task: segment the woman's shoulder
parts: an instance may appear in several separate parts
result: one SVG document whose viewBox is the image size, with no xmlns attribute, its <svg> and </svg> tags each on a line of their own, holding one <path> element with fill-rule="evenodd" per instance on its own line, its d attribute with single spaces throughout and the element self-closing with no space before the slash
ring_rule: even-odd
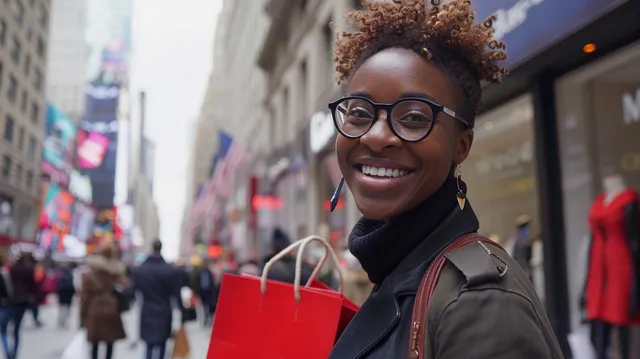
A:
<svg viewBox="0 0 640 359">
<path fill-rule="evenodd" d="M 447 261 L 442 271 L 430 303 L 429 312 L 436 312 L 441 314 L 463 298 L 465 302 L 478 302 L 478 310 L 488 297 L 493 301 L 501 301 L 507 307 L 515 302 L 524 301 L 530 306 L 536 316 L 545 316 L 544 311 L 529 277 L 507 253 L 499 247 L 489 244 L 471 243 L 447 254 Z"/>
<path fill-rule="evenodd" d="M 477 357 L 506 358 L 518 357 L 561 358 L 561 353 L 543 307 L 539 300 L 529 277 L 506 252 L 497 246 L 471 243 L 448 254 L 446 262 L 428 307 L 428 316 L 429 340 L 434 342 L 437 351 L 445 357 L 464 358 L 466 345 L 461 347 L 458 343 L 466 343 L 486 351 Z M 514 343 L 513 347 L 505 348 L 495 343 L 491 343 L 493 339 L 506 343 Z M 506 349 L 503 353 L 494 352 L 499 348 Z"/>
</svg>

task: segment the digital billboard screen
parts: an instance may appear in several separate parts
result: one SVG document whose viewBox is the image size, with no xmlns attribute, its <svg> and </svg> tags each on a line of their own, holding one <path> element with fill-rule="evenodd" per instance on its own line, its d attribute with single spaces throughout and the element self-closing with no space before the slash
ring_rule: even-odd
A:
<svg viewBox="0 0 640 359">
<path fill-rule="evenodd" d="M 80 172 L 91 179 L 93 204 L 99 208 L 113 208 L 115 189 L 116 165 L 118 138 L 118 101 L 120 92 L 118 85 L 104 85 L 94 82 L 86 87 L 86 111 L 79 127 L 78 136 L 77 166 Z"/>
</svg>

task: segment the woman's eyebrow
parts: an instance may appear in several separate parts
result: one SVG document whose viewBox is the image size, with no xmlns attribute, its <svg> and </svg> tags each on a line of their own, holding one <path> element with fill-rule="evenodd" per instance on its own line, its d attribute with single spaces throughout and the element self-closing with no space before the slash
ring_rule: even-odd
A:
<svg viewBox="0 0 640 359">
<path fill-rule="evenodd" d="M 436 100 L 432 97 L 424 93 L 416 92 L 407 92 L 409 93 L 404 93 L 397 99 L 408 98 L 420 98 L 427 99 L 432 101 Z M 354 96 L 363 97 L 372 100 L 373 97 L 369 93 L 360 91 L 358 91 L 350 94 L 349 96 Z"/>
</svg>

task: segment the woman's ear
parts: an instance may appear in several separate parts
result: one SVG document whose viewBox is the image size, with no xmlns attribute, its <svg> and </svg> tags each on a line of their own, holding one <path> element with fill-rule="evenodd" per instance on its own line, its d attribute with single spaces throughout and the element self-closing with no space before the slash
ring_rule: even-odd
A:
<svg viewBox="0 0 640 359">
<path fill-rule="evenodd" d="M 457 137 L 454 157 L 454 161 L 456 164 L 460 164 L 464 162 L 468 156 L 470 152 L 474 137 L 474 133 L 473 129 L 466 129 L 460 132 L 459 132 Z"/>
</svg>

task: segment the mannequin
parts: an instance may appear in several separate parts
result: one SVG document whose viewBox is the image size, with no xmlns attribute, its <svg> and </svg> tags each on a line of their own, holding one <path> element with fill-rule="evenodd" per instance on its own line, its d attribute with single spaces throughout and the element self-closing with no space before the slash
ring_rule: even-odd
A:
<svg viewBox="0 0 640 359">
<path fill-rule="evenodd" d="M 591 239 L 584 299 L 587 318 L 592 324 L 592 339 L 599 359 L 606 359 L 612 330 L 616 328 L 619 335 L 622 359 L 629 359 L 629 326 L 640 323 L 640 256 L 640 215 L 638 211 L 638 194 L 634 189 L 629 189 L 621 175 L 613 173 L 606 176 L 602 183 L 604 192 L 597 197 L 592 206 L 589 215 L 589 224 L 591 232 Z"/>
</svg>

